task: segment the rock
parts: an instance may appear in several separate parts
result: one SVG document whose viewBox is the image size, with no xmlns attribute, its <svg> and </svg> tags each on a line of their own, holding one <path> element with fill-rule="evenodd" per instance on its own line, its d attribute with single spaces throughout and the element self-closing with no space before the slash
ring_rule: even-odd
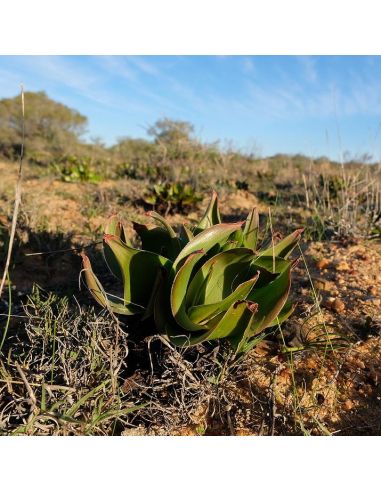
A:
<svg viewBox="0 0 381 492">
<path fill-rule="evenodd" d="M 336 298 L 331 297 L 327 299 L 326 303 L 325 303 L 328 308 L 338 313 L 339 313 L 345 310 L 345 305 L 343 301 L 337 298 Z"/>
<path fill-rule="evenodd" d="M 368 293 L 373 296 L 376 296 L 377 294 L 377 290 L 375 286 L 370 286 L 368 289 Z"/>
<path fill-rule="evenodd" d="M 314 284 L 315 289 L 322 290 L 328 290 L 328 281 L 325 280 L 321 278 L 312 278 L 313 286 Z"/>
<path fill-rule="evenodd" d="M 319 270 L 326 269 L 330 264 L 331 263 L 329 259 L 324 258 L 317 262 L 316 266 Z"/>
<path fill-rule="evenodd" d="M 334 311 L 339 312 L 343 312 L 341 311 L 345 310 L 345 306 L 344 302 L 337 298 L 336 298 L 333 304 L 333 307 Z"/>
<path fill-rule="evenodd" d="M 335 265 L 336 272 L 337 271 L 349 271 L 351 269 L 349 265 L 346 261 L 342 261 Z"/>
<path fill-rule="evenodd" d="M 350 411 L 353 407 L 354 405 L 352 401 L 348 399 L 344 402 L 343 406 L 346 411 Z"/>
</svg>

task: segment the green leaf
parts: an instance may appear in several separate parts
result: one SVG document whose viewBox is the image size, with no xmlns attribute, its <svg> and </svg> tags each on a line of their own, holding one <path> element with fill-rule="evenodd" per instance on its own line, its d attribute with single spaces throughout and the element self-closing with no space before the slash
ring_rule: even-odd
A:
<svg viewBox="0 0 381 492">
<path fill-rule="evenodd" d="M 182 224 L 180 228 L 180 238 L 182 245 L 183 246 L 184 246 L 192 240 L 193 240 L 194 236 L 191 230 L 184 224 Z"/>
<path fill-rule="evenodd" d="M 164 219 L 161 215 L 154 211 L 151 211 L 146 213 L 146 215 L 154 219 L 160 223 L 168 232 L 169 236 L 174 239 L 177 238 L 176 232 L 174 230 L 171 226 L 166 219 Z"/>
<path fill-rule="evenodd" d="M 220 212 L 219 214 L 218 198 L 217 193 L 213 190 L 211 198 L 205 214 L 195 228 L 194 233 L 195 235 L 214 225 L 221 223 Z"/>
<path fill-rule="evenodd" d="M 145 225 L 133 222 L 133 228 L 140 237 L 142 244 L 142 249 L 148 251 L 156 253 L 170 259 L 174 259 L 178 255 L 177 239 L 172 238 L 167 230 L 161 227 L 152 227 L 150 228 Z"/>
<path fill-rule="evenodd" d="M 186 347 L 198 344 L 207 340 L 230 337 L 234 334 L 241 333 L 252 323 L 255 313 L 257 307 L 255 303 L 243 300 L 235 302 L 226 312 L 219 315 L 208 324 L 209 329 L 201 333 L 187 333 L 176 328 L 172 325 L 167 324 L 167 334 L 170 340 L 175 346 Z"/>
<path fill-rule="evenodd" d="M 242 245 L 245 247 L 255 250 L 257 246 L 259 226 L 259 217 L 257 209 L 254 207 L 252 211 L 249 214 L 246 220 L 245 225 L 243 232 L 243 236 Z"/>
<path fill-rule="evenodd" d="M 189 255 L 194 252 L 201 249 L 206 253 L 215 246 L 224 244 L 229 236 L 236 230 L 240 228 L 242 223 L 238 222 L 239 223 L 225 224 L 217 224 L 198 234 L 185 246 L 177 257 L 174 263 L 174 268 L 176 269 L 181 261 Z"/>
<path fill-rule="evenodd" d="M 125 230 L 122 224 L 117 215 L 112 215 L 108 220 L 105 225 L 104 234 L 114 235 L 130 246 L 131 246 L 130 242 L 125 234 Z M 118 278 L 118 279 L 122 280 L 122 273 L 119 266 L 117 261 L 114 255 L 110 249 L 103 240 L 103 252 L 106 263 L 112 274 Z"/>
<path fill-rule="evenodd" d="M 301 235 L 304 229 L 298 229 L 280 241 L 276 244 L 274 244 L 274 247 L 271 246 L 268 248 L 259 252 L 260 256 L 277 256 L 286 259 L 288 258 L 295 247 L 298 243 Z"/>
<path fill-rule="evenodd" d="M 259 276 L 259 272 L 256 276 L 240 285 L 229 295 L 220 301 L 210 304 L 205 304 L 189 307 L 188 312 L 189 318 L 194 322 L 203 324 L 215 316 L 230 308 L 236 301 L 245 300 L 253 288 Z"/>
<path fill-rule="evenodd" d="M 291 263 L 289 267 L 274 280 L 264 287 L 259 289 L 254 290 L 249 294 L 248 299 L 258 304 L 258 310 L 255 317 L 255 321 L 253 325 L 250 329 L 252 336 L 267 328 L 279 314 L 286 302 L 289 293 L 291 282 Z"/>
<path fill-rule="evenodd" d="M 121 237 L 122 232 L 122 228 L 121 223 L 118 216 L 116 215 L 112 215 L 107 221 L 104 228 L 104 233 L 114 235 L 118 237 Z"/>
<path fill-rule="evenodd" d="M 122 273 L 124 288 L 124 299 L 126 303 L 132 303 L 144 306 L 148 304 L 158 271 L 162 267 L 170 268 L 171 261 L 155 253 L 132 248 L 124 244 L 117 236 L 105 235 L 104 240 L 114 254 Z"/>
<path fill-rule="evenodd" d="M 85 275 L 85 281 L 90 292 L 96 301 L 103 307 L 109 309 L 113 312 L 125 315 L 132 315 L 140 313 L 144 311 L 144 307 L 133 303 L 126 303 L 114 296 L 106 293 L 98 279 L 93 272 L 89 258 L 84 254 L 82 254 L 83 264 L 83 268 Z"/>
<path fill-rule="evenodd" d="M 127 231 L 125 227 L 120 220 L 118 216 L 119 215 L 112 215 L 108 220 L 105 225 L 104 230 L 104 234 L 108 234 L 117 236 L 118 237 L 125 243 L 130 246 L 131 246 L 131 244 L 127 234 Z"/>
<path fill-rule="evenodd" d="M 272 327 L 280 325 L 281 323 L 285 321 L 291 316 L 295 309 L 296 305 L 297 304 L 292 304 L 291 302 L 287 301 L 278 315 L 267 327 Z"/>
<path fill-rule="evenodd" d="M 256 303 L 245 300 L 241 300 L 234 303 L 225 314 L 218 324 L 210 333 L 208 339 L 224 338 L 228 337 L 233 340 L 241 337 L 242 335 L 252 323 L 257 311 L 258 307 Z"/>
<path fill-rule="evenodd" d="M 205 253 L 202 249 L 189 255 L 182 267 L 179 270 L 174 279 L 171 290 L 170 299 L 172 314 L 181 327 L 189 331 L 197 331 L 205 329 L 204 327 L 191 321 L 187 313 L 186 298 L 186 294 L 190 278 L 194 267 L 199 260 Z"/>
<path fill-rule="evenodd" d="M 238 248 L 221 252 L 206 261 L 197 272 L 192 279 L 187 292 L 187 306 L 192 306 L 219 302 L 235 291 L 234 282 L 238 275 L 240 275 L 240 280 L 237 285 L 238 285 L 254 277 L 256 271 L 250 269 L 250 264 L 254 257 L 253 252 L 246 248 Z"/>
</svg>

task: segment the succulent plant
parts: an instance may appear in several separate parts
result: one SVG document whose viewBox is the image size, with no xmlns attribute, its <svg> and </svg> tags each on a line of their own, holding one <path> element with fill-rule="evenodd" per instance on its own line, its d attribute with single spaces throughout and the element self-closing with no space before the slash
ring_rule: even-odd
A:
<svg viewBox="0 0 381 492">
<path fill-rule="evenodd" d="M 119 297 L 106 293 L 92 270 L 89 258 L 83 254 L 83 267 L 87 286 L 98 303 L 116 313 L 127 315 L 140 315 L 142 319 L 152 317 L 158 330 L 176 346 L 188 346 L 214 339 L 228 338 L 238 354 L 247 351 L 253 344 L 257 336 L 266 328 L 277 325 L 290 316 L 294 308 L 288 300 L 291 282 L 291 271 L 294 263 L 288 258 L 299 240 L 302 230 L 297 230 L 277 243 L 257 249 L 258 241 L 259 219 L 257 209 L 253 209 L 244 222 L 221 223 L 217 194 L 213 192 L 208 208 L 199 223 L 192 229 L 182 225 L 178 234 L 167 221 L 155 212 L 147 212 L 159 225 L 150 228 L 145 225 L 133 223 L 134 228 L 141 240 L 142 250 L 132 247 L 125 229 L 116 216 L 111 217 L 106 225 L 104 239 L 104 257 L 111 271 L 123 284 L 123 294 Z"/>
<path fill-rule="evenodd" d="M 198 202 L 202 199 L 192 186 L 189 184 L 176 183 L 172 184 L 168 182 L 154 184 L 144 198 L 145 203 L 155 206 L 156 210 L 165 212 L 165 216 L 170 212 L 178 212 L 183 213 L 188 211 Z"/>
</svg>

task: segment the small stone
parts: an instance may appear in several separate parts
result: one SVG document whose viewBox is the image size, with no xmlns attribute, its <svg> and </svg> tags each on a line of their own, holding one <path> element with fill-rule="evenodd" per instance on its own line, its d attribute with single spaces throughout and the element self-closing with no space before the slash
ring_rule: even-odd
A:
<svg viewBox="0 0 381 492">
<path fill-rule="evenodd" d="M 350 269 L 350 267 L 346 261 L 342 261 L 338 263 L 335 268 L 338 271 L 349 271 Z"/>
<path fill-rule="evenodd" d="M 354 406 L 352 401 L 348 399 L 344 402 L 343 406 L 346 411 L 350 411 L 353 407 Z"/>
<path fill-rule="evenodd" d="M 376 296 L 377 294 L 377 290 L 375 286 L 370 286 L 368 289 L 368 293 L 373 296 Z"/>
<path fill-rule="evenodd" d="M 363 361 L 359 359 L 354 359 L 354 364 L 359 368 L 363 370 L 364 368 L 365 370 L 365 365 Z"/>
<path fill-rule="evenodd" d="M 330 261 L 328 259 L 324 258 L 320 260 L 319 260 L 316 265 L 319 270 L 326 269 L 330 263 Z"/>
<path fill-rule="evenodd" d="M 236 429 L 235 433 L 237 437 L 238 436 L 249 436 L 251 435 L 251 431 L 250 430 L 245 428 L 240 428 L 242 429 Z"/>
<path fill-rule="evenodd" d="M 328 286 L 328 282 L 326 280 L 319 278 L 312 278 L 313 286 L 314 284 L 315 289 L 322 290 L 327 290 Z"/>
<path fill-rule="evenodd" d="M 345 304 L 341 300 L 336 298 L 333 304 L 333 310 L 337 312 L 337 313 L 341 313 L 342 310 L 343 312 L 345 308 Z"/>
<path fill-rule="evenodd" d="M 345 309 L 345 304 L 340 299 L 331 297 L 329 298 L 328 298 L 326 302 L 326 306 L 330 309 L 338 313 L 344 311 Z"/>
</svg>

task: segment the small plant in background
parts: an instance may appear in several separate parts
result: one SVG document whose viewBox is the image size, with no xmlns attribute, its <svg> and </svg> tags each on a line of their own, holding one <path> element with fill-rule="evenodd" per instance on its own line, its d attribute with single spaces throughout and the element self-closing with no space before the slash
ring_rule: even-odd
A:
<svg viewBox="0 0 381 492">
<path fill-rule="evenodd" d="M 328 194 L 330 199 L 337 199 L 339 195 L 345 188 L 345 183 L 344 179 L 340 176 L 336 175 L 326 177 L 320 173 L 319 180 L 319 186 L 322 191 L 326 194 Z"/>
<path fill-rule="evenodd" d="M 244 353 L 256 344 L 259 334 L 268 327 L 277 326 L 291 315 L 294 306 L 288 301 L 293 263 L 289 257 L 299 240 L 302 230 L 297 230 L 276 244 L 271 239 L 269 245 L 258 248 L 259 220 L 257 210 L 253 209 L 244 222 L 230 223 L 221 223 L 217 196 L 214 192 L 203 218 L 192 230 L 183 224 L 178 234 L 165 219 L 155 212 L 148 213 L 160 226 L 150 228 L 141 224 L 134 223 L 134 228 L 141 240 L 142 249 L 133 248 L 124 227 L 114 215 L 107 223 L 103 242 L 105 259 L 111 271 L 123 284 L 123 293 L 120 297 L 106 293 L 98 279 L 93 272 L 88 257 L 83 254 L 83 267 L 87 286 L 98 303 L 116 313 L 127 315 L 139 315 L 143 320 L 152 317 L 159 332 L 163 334 L 176 346 L 186 347 L 210 340 L 228 338 L 237 353 Z"/>
<path fill-rule="evenodd" d="M 249 183 L 245 180 L 239 180 L 235 181 L 235 187 L 239 190 L 248 191 L 249 189 Z"/>
<path fill-rule="evenodd" d="M 312 212 L 310 229 L 312 233 L 312 238 L 328 238 L 334 235 L 341 237 L 352 237 L 375 238 L 380 236 L 381 207 L 380 172 L 377 168 L 362 170 L 355 174 L 349 175 L 343 167 L 341 176 L 320 174 L 317 182 L 313 175 L 307 177 L 303 176 L 305 191 L 305 200 L 307 208 Z"/>
<path fill-rule="evenodd" d="M 101 176 L 92 169 L 92 162 L 91 158 L 85 157 L 81 158 L 73 155 L 74 156 L 68 156 L 52 163 L 54 169 L 60 177 L 61 181 L 73 183 L 78 182 L 82 183 L 84 182 L 95 183 L 100 182 Z"/>
<path fill-rule="evenodd" d="M 153 186 L 145 196 L 144 201 L 149 204 L 154 206 L 157 211 L 166 215 L 169 213 L 188 213 L 202 198 L 190 184 L 174 183 L 175 184 L 167 183 L 160 183 Z"/>
</svg>

